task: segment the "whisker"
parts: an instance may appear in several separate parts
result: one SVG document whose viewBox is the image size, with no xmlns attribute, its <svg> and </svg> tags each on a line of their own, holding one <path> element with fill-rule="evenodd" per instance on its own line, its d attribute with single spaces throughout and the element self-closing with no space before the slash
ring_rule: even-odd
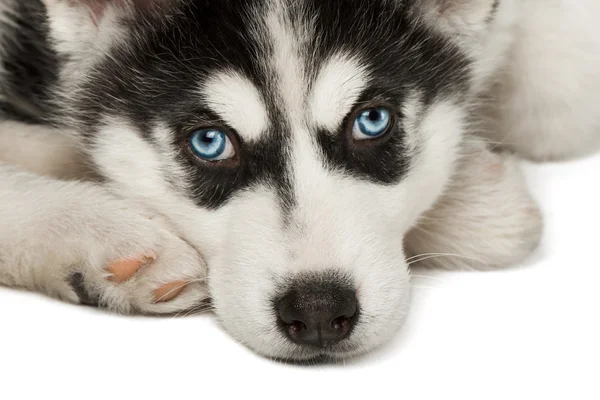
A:
<svg viewBox="0 0 600 400">
<path fill-rule="evenodd" d="M 203 307 L 199 307 L 191 310 L 186 313 L 182 318 L 185 318 L 197 315 L 203 314 L 214 310 L 212 306 L 205 306 Z"/>
<path fill-rule="evenodd" d="M 441 253 L 432 253 L 430 254 L 418 256 L 421 258 L 412 257 L 410 261 L 407 262 L 409 266 L 416 263 L 424 261 L 428 259 L 444 257 L 453 257 L 467 259 L 480 262 L 480 263 L 484 263 L 483 261 L 477 258 L 473 257 L 456 254 L 447 253 L 449 254 Z"/>
<path fill-rule="evenodd" d="M 203 282 L 206 280 L 198 278 L 197 279 L 193 279 L 188 281 L 186 281 L 179 285 L 173 288 L 166 293 L 161 296 L 157 299 L 155 299 L 156 304 L 157 303 L 167 297 L 174 292 L 175 292 L 191 284 L 198 282 Z"/>
<path fill-rule="evenodd" d="M 181 317 L 184 318 L 190 316 L 199 314 L 205 312 L 211 311 L 214 309 L 212 305 L 203 303 L 189 309 L 181 310 L 173 316 L 173 318 L 177 318 L 181 316 L 182 313 L 186 313 Z"/>
<path fill-rule="evenodd" d="M 182 288 L 192 284 L 193 283 L 198 283 L 198 282 L 202 283 L 206 281 L 206 279 L 200 278 L 195 278 L 197 279 L 192 279 L 188 281 L 183 282 L 181 285 L 175 287 L 164 294 L 154 301 L 158 303 L 163 299 L 167 297 L 172 293 Z"/>
<path fill-rule="evenodd" d="M 432 252 L 430 253 L 423 253 L 413 256 L 410 257 L 406 259 L 406 262 L 410 262 L 409 263 L 415 259 L 423 257 L 434 256 L 451 256 L 464 257 L 468 257 L 453 253 L 448 253 Z"/>
<path fill-rule="evenodd" d="M 156 304 L 160 302 L 174 292 L 188 285 L 188 283 L 187 282 L 173 288 L 158 298 L 154 300 Z"/>
</svg>

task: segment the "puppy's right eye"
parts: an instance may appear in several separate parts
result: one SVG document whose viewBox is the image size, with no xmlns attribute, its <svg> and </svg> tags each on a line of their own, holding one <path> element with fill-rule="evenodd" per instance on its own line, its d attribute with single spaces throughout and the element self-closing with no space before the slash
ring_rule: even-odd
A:
<svg viewBox="0 0 600 400">
<path fill-rule="evenodd" d="M 190 136 L 189 141 L 189 146 L 194 155 L 205 161 L 214 162 L 234 159 L 236 156 L 236 150 L 228 134 L 216 128 L 208 128 L 194 131 Z"/>
</svg>

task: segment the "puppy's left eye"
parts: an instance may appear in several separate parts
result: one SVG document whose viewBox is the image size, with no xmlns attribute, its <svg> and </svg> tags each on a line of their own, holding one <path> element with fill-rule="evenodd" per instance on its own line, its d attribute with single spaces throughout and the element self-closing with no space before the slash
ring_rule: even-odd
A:
<svg viewBox="0 0 600 400">
<path fill-rule="evenodd" d="M 356 140 L 367 140 L 379 138 L 389 132 L 393 120 L 391 112 L 385 108 L 381 107 L 379 108 L 371 108 L 360 112 L 354 121 L 353 130 L 353 138 Z"/>
<path fill-rule="evenodd" d="M 219 161 L 228 160 L 234 158 L 236 154 L 233 144 L 227 133 L 217 129 L 210 128 L 194 131 L 189 138 L 189 147 L 196 156 L 206 161 Z"/>
</svg>

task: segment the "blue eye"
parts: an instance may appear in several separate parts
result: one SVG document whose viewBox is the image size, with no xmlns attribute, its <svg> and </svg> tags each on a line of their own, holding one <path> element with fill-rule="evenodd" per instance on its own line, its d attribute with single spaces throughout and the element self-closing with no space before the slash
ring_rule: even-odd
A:
<svg viewBox="0 0 600 400">
<path fill-rule="evenodd" d="M 209 161 L 217 161 L 230 159 L 235 156 L 235 150 L 233 145 L 227 134 L 217 129 L 203 129 L 193 132 L 189 140 L 189 144 L 192 151 L 200 158 Z"/>
<path fill-rule="evenodd" d="M 384 108 L 373 108 L 365 110 L 358 115 L 354 123 L 353 130 L 353 137 L 357 140 L 365 140 L 377 138 L 387 133 L 392 122 L 392 116 L 390 111 Z"/>
</svg>

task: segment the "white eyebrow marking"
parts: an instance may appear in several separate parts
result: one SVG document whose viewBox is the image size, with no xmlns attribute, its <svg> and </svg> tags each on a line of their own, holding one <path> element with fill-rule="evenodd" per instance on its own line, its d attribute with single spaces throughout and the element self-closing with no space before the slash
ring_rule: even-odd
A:
<svg viewBox="0 0 600 400">
<path fill-rule="evenodd" d="M 337 54 L 329 59 L 319 73 L 310 96 L 309 105 L 313 122 L 319 127 L 332 131 L 336 130 L 352 108 L 367 85 L 369 80 L 368 73 L 365 66 L 361 65 L 357 59 L 341 54 Z"/>
<path fill-rule="evenodd" d="M 268 116 L 265 105 L 255 85 L 248 79 L 234 71 L 221 72 L 209 78 L 203 86 L 203 96 L 209 107 L 244 138 L 250 140 L 256 140 L 265 132 L 268 126 Z"/>
</svg>

